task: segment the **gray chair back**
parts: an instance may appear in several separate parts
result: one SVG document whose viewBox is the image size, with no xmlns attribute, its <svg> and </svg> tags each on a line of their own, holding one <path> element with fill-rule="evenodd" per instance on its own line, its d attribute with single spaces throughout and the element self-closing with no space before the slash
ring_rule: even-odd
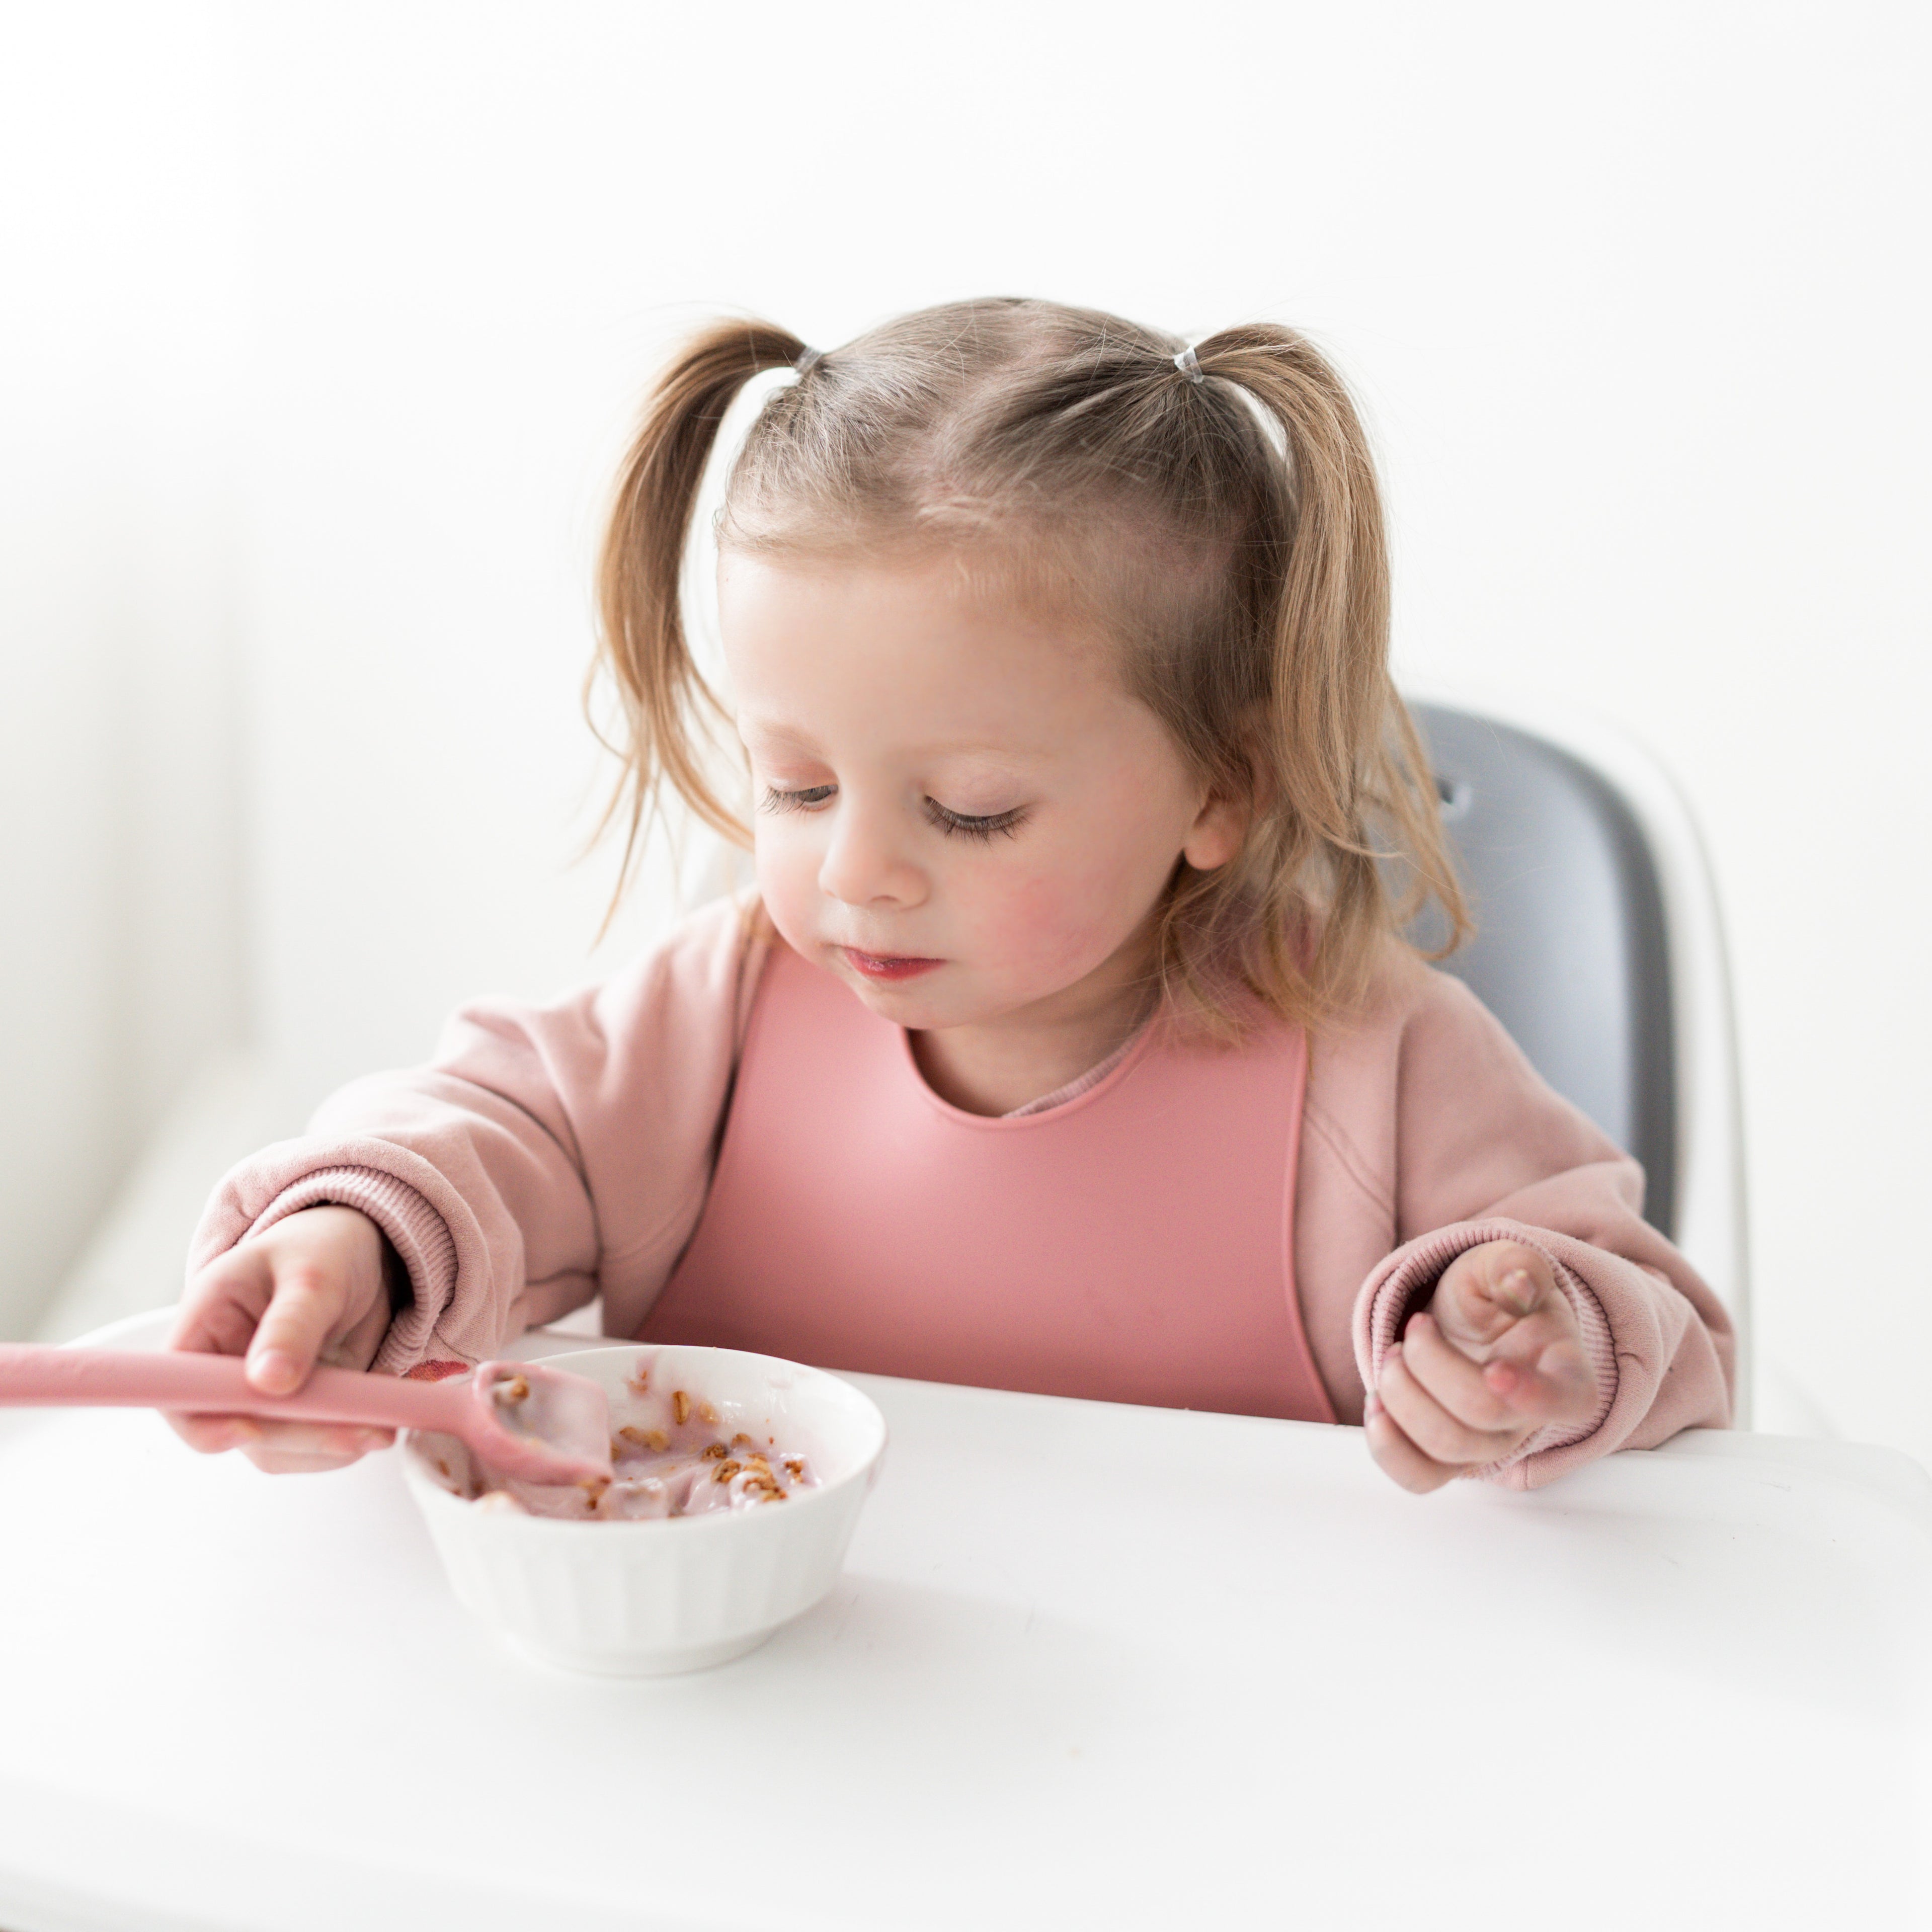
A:
<svg viewBox="0 0 1932 1932">
<path fill-rule="evenodd" d="M 1444 819 L 1478 925 L 1476 939 L 1441 963 L 1472 989 L 1508 1030 L 1546 1081 L 1642 1162 L 1648 1179 L 1646 1218 L 1668 1237 L 1675 1234 L 1677 1166 L 1676 1062 L 1668 938 L 1657 864 L 1636 816 L 1602 776 L 1548 742 L 1508 724 L 1437 704 L 1411 705 L 1436 774 Z M 1426 943 L 1432 936 L 1425 919 L 1414 935 Z"/>
</svg>

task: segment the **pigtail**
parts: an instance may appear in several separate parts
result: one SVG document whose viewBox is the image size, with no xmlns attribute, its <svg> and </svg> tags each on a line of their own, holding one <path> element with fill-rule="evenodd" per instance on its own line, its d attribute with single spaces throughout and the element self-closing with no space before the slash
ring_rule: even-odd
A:
<svg viewBox="0 0 1932 1932">
<path fill-rule="evenodd" d="M 1278 326 L 1251 325 L 1224 332 L 1196 346 L 1201 374 L 1238 385 L 1279 428 L 1285 442 L 1286 529 L 1279 542 L 1253 547 L 1270 580 L 1256 600 L 1273 652 L 1263 741 L 1256 747 L 1264 798 L 1246 871 L 1268 902 L 1250 930 L 1265 950 L 1249 969 L 1272 1006 L 1313 1020 L 1353 1005 L 1366 989 L 1385 938 L 1435 901 L 1449 927 L 1445 953 L 1467 938 L 1472 926 L 1443 835 L 1435 788 L 1418 737 L 1389 674 L 1390 580 L 1381 499 L 1365 433 L 1342 380 L 1305 338 Z M 1319 880 L 1318 932 L 1311 935 L 1297 898 L 1310 878 Z M 1387 869 L 1393 860 L 1406 876 L 1392 896 Z"/>
<path fill-rule="evenodd" d="M 764 322 L 718 322 L 698 332 L 656 382 L 621 471 L 598 567 L 599 651 L 584 693 L 588 710 L 599 670 L 608 672 L 622 711 L 622 742 L 609 746 L 626 766 L 598 826 L 599 837 L 619 820 L 625 824 L 625 850 L 610 910 L 620 900 L 638 860 L 645 826 L 667 781 L 704 822 L 739 845 L 749 844 L 748 829 L 716 794 L 705 771 L 700 744 L 712 725 L 726 722 L 723 706 L 692 661 L 682 614 L 681 583 L 695 502 L 724 416 L 746 382 L 762 371 L 795 365 L 806 346 L 788 332 Z"/>
</svg>

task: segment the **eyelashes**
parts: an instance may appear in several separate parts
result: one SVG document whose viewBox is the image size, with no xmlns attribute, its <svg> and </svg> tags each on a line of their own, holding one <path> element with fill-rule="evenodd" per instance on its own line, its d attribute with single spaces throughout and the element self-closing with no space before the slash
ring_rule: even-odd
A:
<svg viewBox="0 0 1932 1932">
<path fill-rule="evenodd" d="M 926 818 L 943 832 L 984 841 L 1016 835 L 1027 814 L 1022 807 L 999 814 L 976 817 L 955 813 L 928 797 L 922 801 Z"/>
<path fill-rule="evenodd" d="M 922 809 L 928 821 L 944 833 L 983 841 L 1016 835 L 1028 814 L 1024 806 L 998 814 L 978 816 L 957 813 L 928 797 L 922 800 Z M 761 808 L 770 812 L 812 812 L 828 802 L 837 791 L 834 785 L 823 785 L 789 790 L 767 787 L 762 796 Z"/>
<path fill-rule="evenodd" d="M 808 811 L 828 801 L 836 788 L 829 785 L 790 790 L 767 788 L 762 796 L 761 808 L 767 812 L 779 812 Z"/>
</svg>

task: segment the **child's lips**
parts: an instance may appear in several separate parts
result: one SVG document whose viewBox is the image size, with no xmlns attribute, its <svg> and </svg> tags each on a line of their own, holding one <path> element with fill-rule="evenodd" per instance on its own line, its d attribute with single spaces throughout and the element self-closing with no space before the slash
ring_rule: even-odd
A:
<svg viewBox="0 0 1932 1932">
<path fill-rule="evenodd" d="M 838 949 L 852 968 L 865 977 L 877 981 L 900 981 L 918 976 L 940 966 L 944 962 L 936 958 L 900 956 L 884 956 L 866 952 L 848 946 Z"/>
</svg>

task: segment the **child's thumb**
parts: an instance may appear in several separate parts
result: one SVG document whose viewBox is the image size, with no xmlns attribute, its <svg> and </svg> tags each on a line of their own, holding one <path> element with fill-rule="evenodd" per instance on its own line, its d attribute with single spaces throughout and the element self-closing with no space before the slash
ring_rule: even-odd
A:
<svg viewBox="0 0 1932 1932">
<path fill-rule="evenodd" d="M 1485 1243 L 1459 1256 L 1444 1275 L 1438 1291 L 1448 1290 L 1454 1319 L 1473 1341 L 1492 1342 L 1546 1304 L 1556 1291 L 1555 1279 L 1544 1256 L 1523 1244 L 1507 1240 Z"/>
</svg>

